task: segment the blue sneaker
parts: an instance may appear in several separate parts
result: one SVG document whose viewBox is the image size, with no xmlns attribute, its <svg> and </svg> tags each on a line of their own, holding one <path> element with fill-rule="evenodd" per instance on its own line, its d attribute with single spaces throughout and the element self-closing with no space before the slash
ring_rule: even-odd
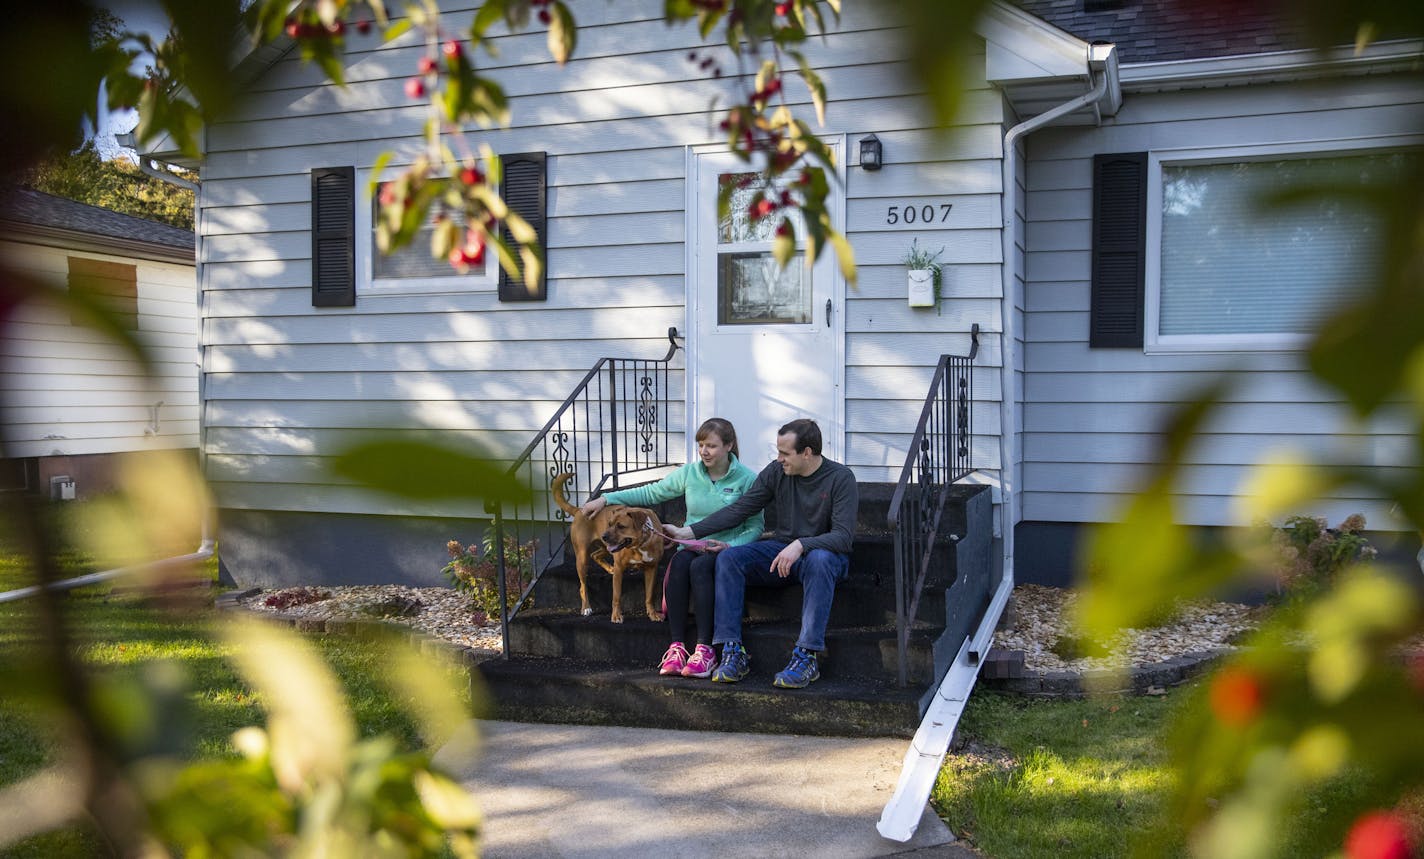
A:
<svg viewBox="0 0 1424 859">
<path fill-rule="evenodd" d="M 803 688 L 819 678 L 819 671 L 816 653 L 797 646 L 793 650 L 792 658 L 786 669 L 780 672 L 775 676 L 773 685 L 780 688 L 798 689 Z"/>
<path fill-rule="evenodd" d="M 749 674 L 749 657 L 746 650 L 740 642 L 729 642 L 723 645 L 721 662 L 712 673 L 711 678 L 712 682 L 729 683 L 739 682 Z"/>
</svg>

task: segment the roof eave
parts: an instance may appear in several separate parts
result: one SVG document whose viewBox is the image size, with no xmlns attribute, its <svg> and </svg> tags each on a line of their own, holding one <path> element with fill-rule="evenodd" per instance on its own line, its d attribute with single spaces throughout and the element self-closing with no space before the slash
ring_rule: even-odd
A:
<svg viewBox="0 0 1424 859">
<path fill-rule="evenodd" d="M 1123 89 L 1129 91 L 1152 91 L 1229 86 L 1335 76 L 1424 71 L 1424 40 L 1412 39 L 1375 43 L 1359 50 L 1347 47 L 1324 50 L 1301 50 L 1221 57 L 1129 64 L 1123 65 L 1120 71 Z"/>
<path fill-rule="evenodd" d="M 9 220 L 0 218 L 0 232 L 7 240 L 70 250 L 118 255 L 153 261 L 195 265 L 195 250 L 191 247 L 187 248 L 136 239 L 106 236 L 94 233 Z"/>
<path fill-rule="evenodd" d="M 1000 87 L 1019 118 L 1029 118 L 1093 87 L 1096 77 L 1107 76 L 1107 91 L 1096 103 L 1063 119 L 1068 122 L 1098 123 L 1103 115 L 1115 115 L 1122 101 L 1117 54 L 1112 45 L 1089 43 L 1001 0 L 995 0 L 987 6 L 975 29 L 986 41 L 986 81 Z"/>
</svg>

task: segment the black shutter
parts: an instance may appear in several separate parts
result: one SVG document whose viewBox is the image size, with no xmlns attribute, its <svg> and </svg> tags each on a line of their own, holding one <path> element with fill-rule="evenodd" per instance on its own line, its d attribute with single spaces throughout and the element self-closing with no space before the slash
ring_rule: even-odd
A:
<svg viewBox="0 0 1424 859">
<path fill-rule="evenodd" d="M 521 262 L 519 276 L 513 278 L 501 267 L 499 276 L 498 295 L 500 301 L 546 301 L 547 265 L 546 219 L 546 154 L 542 152 L 501 155 L 503 171 L 502 196 L 507 206 L 526 220 L 537 233 L 539 245 L 545 256 L 545 265 L 534 290 L 528 288 L 523 279 L 523 267 Z M 501 237 L 519 255 L 513 237 L 505 226 L 501 223 Z"/>
<path fill-rule="evenodd" d="M 1147 157 L 1145 153 L 1097 154 L 1094 159 L 1094 180 L 1091 313 L 1089 347 L 1142 347 L 1144 332 L 1144 306 Z"/>
<path fill-rule="evenodd" d="M 331 168 L 313 168 L 311 173 L 312 195 L 312 306 L 353 306 L 355 302 L 354 255 L 354 218 L 355 190 L 354 167 L 335 167 Z"/>
</svg>

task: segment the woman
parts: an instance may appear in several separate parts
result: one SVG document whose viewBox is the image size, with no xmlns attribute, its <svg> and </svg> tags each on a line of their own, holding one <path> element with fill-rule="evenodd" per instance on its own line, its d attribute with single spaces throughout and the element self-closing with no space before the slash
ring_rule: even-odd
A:
<svg viewBox="0 0 1424 859">
<path fill-rule="evenodd" d="M 664 592 L 671 643 L 661 660 L 659 674 L 703 678 L 710 676 L 718 661 L 712 645 L 716 552 L 730 545 L 741 545 L 757 539 L 763 530 L 763 515 L 759 512 L 737 526 L 708 536 L 704 551 L 680 546 L 669 563 Z M 688 463 L 653 485 L 607 493 L 583 504 L 582 511 L 591 517 L 609 503 L 648 507 L 684 495 L 689 526 L 739 498 L 752 485 L 757 473 L 739 461 L 736 434 L 731 422 L 712 417 L 701 424 L 696 433 L 699 460 Z M 689 602 L 696 618 L 697 636 L 694 649 L 690 654 L 685 645 Z"/>
</svg>

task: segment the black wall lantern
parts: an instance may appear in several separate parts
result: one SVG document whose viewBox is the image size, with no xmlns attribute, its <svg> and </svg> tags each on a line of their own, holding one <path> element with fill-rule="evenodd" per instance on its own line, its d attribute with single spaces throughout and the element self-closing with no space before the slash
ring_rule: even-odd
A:
<svg viewBox="0 0 1424 859">
<path fill-rule="evenodd" d="M 871 134 L 859 140 L 860 164 L 863 169 L 869 171 L 877 171 L 883 166 L 881 143 L 875 135 Z"/>
</svg>

